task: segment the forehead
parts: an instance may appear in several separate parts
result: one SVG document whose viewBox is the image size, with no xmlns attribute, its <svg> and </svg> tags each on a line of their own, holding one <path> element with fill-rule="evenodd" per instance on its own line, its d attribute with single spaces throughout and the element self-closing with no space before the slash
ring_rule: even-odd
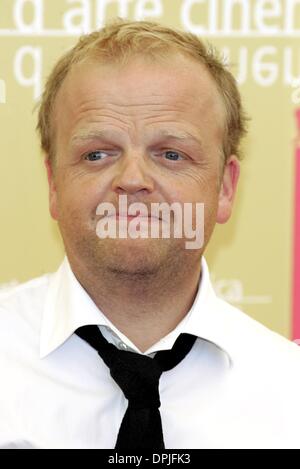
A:
<svg viewBox="0 0 300 469">
<path fill-rule="evenodd" d="M 173 55 L 162 61 L 149 62 L 141 57 L 133 59 L 123 66 L 92 61 L 80 63 L 73 66 L 63 83 L 57 95 L 54 110 L 56 126 L 70 132 L 75 127 L 88 123 L 106 120 L 113 124 L 125 125 L 129 123 L 137 125 L 157 123 L 166 121 L 199 125 L 213 125 L 222 133 L 225 117 L 224 105 L 214 80 L 202 64 L 179 54 Z"/>
</svg>

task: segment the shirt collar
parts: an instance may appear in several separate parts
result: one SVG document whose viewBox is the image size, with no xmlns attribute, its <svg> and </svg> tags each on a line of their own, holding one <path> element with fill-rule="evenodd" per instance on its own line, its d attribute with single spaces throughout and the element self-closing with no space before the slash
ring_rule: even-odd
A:
<svg viewBox="0 0 300 469">
<path fill-rule="evenodd" d="M 42 322 L 40 342 L 40 358 L 45 357 L 60 346 L 80 327 L 88 324 L 92 325 L 105 326 L 122 339 L 128 340 L 108 319 L 96 305 L 77 279 L 72 271 L 66 256 L 56 273 L 51 275 L 45 301 Z M 180 333 L 190 333 L 213 344 L 227 354 L 230 364 L 234 360 L 230 349 L 231 345 L 228 335 L 228 315 L 220 305 L 220 301 L 216 296 L 211 284 L 208 267 L 203 256 L 201 262 L 201 276 L 196 296 L 190 310 L 176 328 L 145 352 L 147 354 L 160 350 L 170 349 Z"/>
</svg>

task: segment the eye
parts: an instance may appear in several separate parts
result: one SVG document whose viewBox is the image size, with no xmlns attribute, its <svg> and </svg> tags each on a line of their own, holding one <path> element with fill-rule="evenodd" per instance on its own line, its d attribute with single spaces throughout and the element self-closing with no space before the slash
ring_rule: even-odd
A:
<svg viewBox="0 0 300 469">
<path fill-rule="evenodd" d="M 84 159 L 90 161 L 98 161 L 104 159 L 106 156 L 107 158 L 107 153 L 106 153 L 102 151 L 92 151 L 94 152 L 90 152 L 84 156 Z M 101 156 L 101 155 L 105 155 L 103 159 Z"/>
<path fill-rule="evenodd" d="M 170 150 L 168 150 L 163 153 L 167 156 L 169 157 L 167 159 L 171 161 L 178 161 L 184 159 L 184 158 L 181 154 L 176 151 Z"/>
</svg>

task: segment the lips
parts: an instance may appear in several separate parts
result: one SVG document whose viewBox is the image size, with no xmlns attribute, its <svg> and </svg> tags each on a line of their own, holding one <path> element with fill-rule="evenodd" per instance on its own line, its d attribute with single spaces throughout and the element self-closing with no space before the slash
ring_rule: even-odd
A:
<svg viewBox="0 0 300 469">
<path fill-rule="evenodd" d="M 138 218 L 145 218 L 151 220 L 151 219 L 156 220 L 161 219 L 156 217 L 149 215 L 151 216 L 147 215 L 137 214 L 133 215 L 126 213 L 122 213 L 122 212 L 120 213 L 116 213 L 116 218 L 125 218 L 129 219 Z M 114 215 L 110 215 L 113 217 L 114 217 Z"/>
<path fill-rule="evenodd" d="M 133 219 L 138 217 L 139 218 L 144 218 L 146 217 L 142 217 L 137 215 L 121 214 L 118 214 L 117 212 L 116 217 L 118 219 L 122 218 L 129 219 Z"/>
</svg>

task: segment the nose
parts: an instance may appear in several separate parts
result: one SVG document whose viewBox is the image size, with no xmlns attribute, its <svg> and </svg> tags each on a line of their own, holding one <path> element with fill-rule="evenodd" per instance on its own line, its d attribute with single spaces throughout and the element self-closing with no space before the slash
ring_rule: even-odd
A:
<svg viewBox="0 0 300 469">
<path fill-rule="evenodd" d="M 154 190 L 154 183 L 149 165 L 143 156 L 140 152 L 134 152 L 126 154 L 120 163 L 116 168 L 117 172 L 113 180 L 112 187 L 113 191 L 119 194 L 134 194 L 139 192 L 150 193 Z"/>
</svg>

